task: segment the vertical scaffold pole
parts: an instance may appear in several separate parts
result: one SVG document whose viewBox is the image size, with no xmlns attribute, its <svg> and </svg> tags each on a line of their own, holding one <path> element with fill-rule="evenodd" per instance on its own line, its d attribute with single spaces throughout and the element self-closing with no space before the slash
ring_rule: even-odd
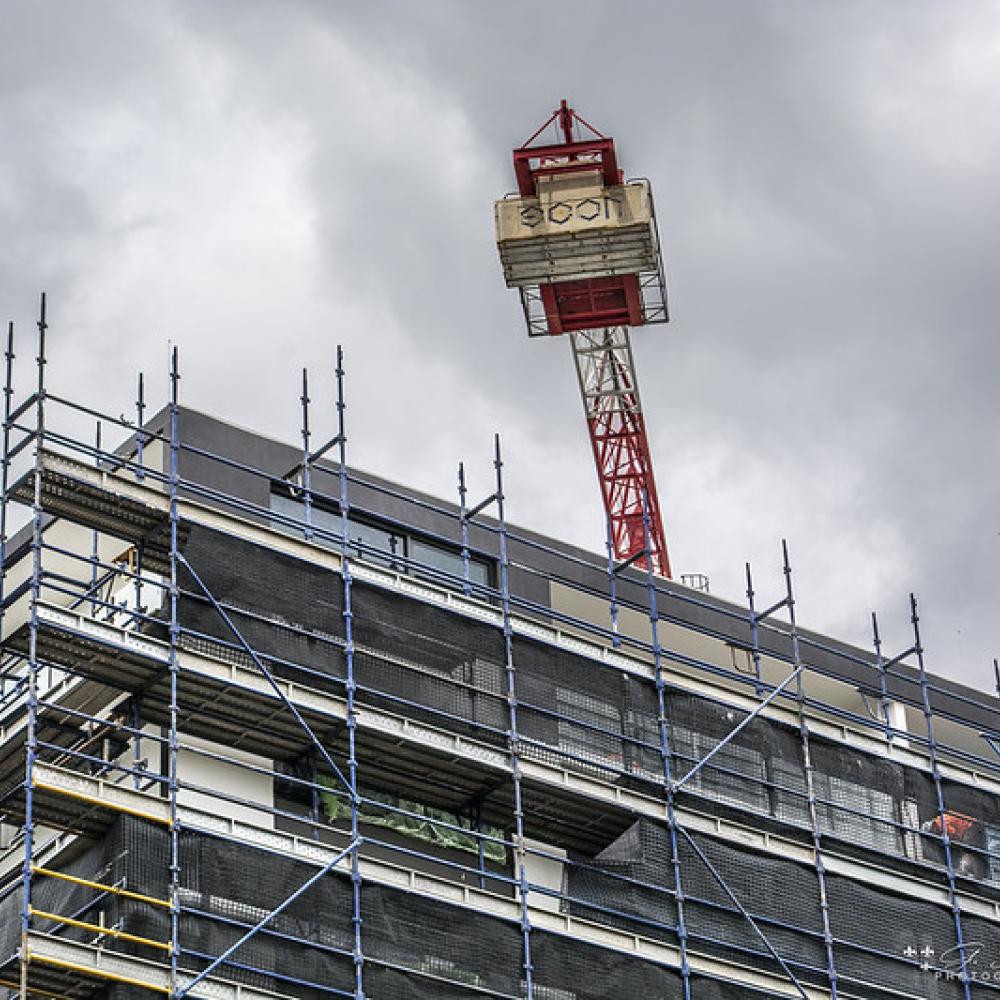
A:
<svg viewBox="0 0 1000 1000">
<path fill-rule="evenodd" d="M 141 773 L 144 769 L 145 765 L 142 755 L 143 748 L 142 739 L 142 715 L 141 696 L 138 692 L 131 698 L 131 724 L 133 728 L 133 768 L 134 772 L 132 778 L 134 790 L 141 790 L 142 786 Z"/>
<path fill-rule="evenodd" d="M 24 850 L 23 877 L 23 902 L 21 915 L 20 1000 L 29 1000 L 29 934 L 31 926 L 31 880 L 34 843 L 34 769 L 38 748 L 37 735 L 38 687 L 39 666 L 37 656 L 38 632 L 38 604 L 41 596 L 43 507 L 42 502 L 42 456 L 45 440 L 45 344 L 47 325 L 46 294 L 41 294 L 38 327 L 37 377 L 35 409 L 36 422 L 33 479 L 32 531 L 32 569 L 30 595 L 27 711 L 28 715 L 26 744 Z"/>
<path fill-rule="evenodd" d="M 677 832 L 678 828 L 675 807 L 672 772 L 671 747 L 667 709 L 666 685 L 663 668 L 662 648 L 659 633 L 659 617 L 651 553 L 651 523 L 647 496 L 644 489 L 642 495 L 642 506 L 647 597 L 655 675 L 659 734 L 672 862 L 677 918 L 677 935 L 684 1000 L 691 1000 L 691 989 L 684 893 Z"/>
<path fill-rule="evenodd" d="M 91 568 L 90 579 L 91 613 L 96 618 L 101 607 L 97 590 L 97 584 L 99 576 L 99 534 L 96 529 L 91 532 Z M 102 421 L 96 420 L 94 441 L 95 443 L 94 466 L 99 469 L 101 462 L 102 436 Z M 109 609 L 105 608 L 105 617 L 110 617 Z"/>
<path fill-rule="evenodd" d="M 884 731 L 887 743 L 891 743 L 893 736 L 893 729 L 891 721 L 890 705 L 888 693 L 888 681 L 886 664 L 882 652 L 882 643 L 876 614 L 873 612 L 871 617 L 872 625 L 873 644 L 876 656 L 876 668 L 879 678 L 880 708 L 883 718 Z"/>
<path fill-rule="evenodd" d="M 758 698 L 763 698 L 763 689 L 760 652 L 759 645 L 759 623 L 755 606 L 755 593 L 753 585 L 751 565 L 748 561 L 745 565 L 746 573 L 746 592 L 748 603 L 751 637 L 752 657 L 755 680 L 755 691 Z"/>
<path fill-rule="evenodd" d="M 3 620 L 3 602 L 6 591 L 5 587 L 7 567 L 7 532 L 8 496 L 10 473 L 10 415 L 12 411 L 13 389 L 14 338 L 14 325 L 12 321 L 8 324 L 5 358 L 5 371 L 2 436 L 2 458 L 0 458 L 0 624 Z M 6 674 L 0 677 L 0 696 L 6 693 Z"/>
<path fill-rule="evenodd" d="M 619 648 L 621 642 L 619 632 L 619 612 L 617 590 L 617 570 L 613 542 L 612 525 L 610 515 L 606 515 L 606 548 L 609 595 L 609 613 L 612 635 L 612 648 Z M 628 676 L 623 674 L 623 678 Z"/>
<path fill-rule="evenodd" d="M 467 492 L 464 463 L 460 462 L 458 466 L 458 485 L 460 516 L 461 552 L 463 567 L 463 593 L 467 596 L 471 595 L 470 560 L 467 497 Z"/>
<path fill-rule="evenodd" d="M 951 838 L 948 831 L 947 812 L 933 721 L 933 716 L 920 631 L 916 597 L 910 593 L 911 622 L 914 640 L 912 650 L 917 660 L 922 706 L 926 725 L 928 753 L 936 796 L 943 848 L 945 857 L 950 900 L 960 961 L 962 989 L 965 1000 L 971 1000 L 971 986 L 962 923 Z"/>
<path fill-rule="evenodd" d="M 321 799 L 319 789 L 319 776 L 315 751 L 310 749 L 308 757 L 310 788 L 311 797 L 310 804 L 310 817 L 312 822 L 311 833 L 312 839 L 317 841 L 321 839 L 320 835 Z"/>
<path fill-rule="evenodd" d="M 141 481 L 144 477 L 143 471 L 145 436 L 144 432 L 145 408 L 144 375 L 139 371 L 137 382 L 136 409 L 136 479 Z"/>
<path fill-rule="evenodd" d="M 302 417 L 301 435 L 302 443 L 302 475 L 301 482 L 303 498 L 304 528 L 304 539 L 309 542 L 313 537 L 312 513 L 311 470 L 309 409 L 310 403 L 307 368 L 302 369 L 302 393 L 301 397 Z"/>
<path fill-rule="evenodd" d="M 796 698 L 808 808 L 813 845 L 813 852 L 821 912 L 822 929 L 831 1000 L 838 1000 L 838 978 L 835 965 L 834 944 L 831 926 L 826 871 L 823 855 L 822 832 L 819 820 L 815 790 L 815 775 L 811 754 L 810 735 L 806 712 L 804 684 L 791 569 L 787 541 L 782 539 L 783 570 L 786 593 L 784 603 L 787 609 L 793 668 L 798 672 L 796 678 Z"/>
<path fill-rule="evenodd" d="M 144 429 L 146 402 L 145 404 L 144 374 L 139 371 L 137 379 L 136 408 L 136 446 L 135 477 L 138 482 L 146 478 L 143 467 L 145 438 Z M 134 626 L 137 630 L 141 628 L 142 600 L 143 544 L 139 539 L 135 546 L 135 557 L 133 569 L 135 573 L 133 585 L 134 606 L 135 604 Z M 136 740 L 138 745 L 141 738 L 137 735 Z"/>
<path fill-rule="evenodd" d="M 515 829 L 514 842 L 519 890 L 526 1000 L 533 1000 L 534 992 L 530 934 L 531 928 L 528 900 L 528 881 L 526 867 L 526 850 L 521 782 L 520 747 L 517 714 L 517 693 L 509 582 L 509 560 L 503 479 L 503 465 L 500 437 L 498 433 L 494 439 L 494 459 L 498 529 L 498 546 L 501 602 L 510 728 L 509 737 L 511 752 Z"/>
<path fill-rule="evenodd" d="M 353 947 L 353 958 L 355 969 L 355 1000 L 364 1000 L 363 977 L 364 958 L 362 944 L 361 887 L 360 859 L 359 808 L 356 744 L 356 684 L 354 668 L 352 593 L 352 579 L 349 549 L 349 504 L 346 462 L 346 407 L 344 385 L 343 347 L 338 345 L 336 355 L 336 368 L 338 440 L 342 572 L 344 599 L 343 613 L 345 629 L 346 697 L 348 747 L 348 779 L 351 801 L 351 871 L 353 911 L 352 920 L 354 934 Z"/>
<path fill-rule="evenodd" d="M 168 750 L 168 789 L 170 816 L 170 984 L 171 996 L 175 996 L 178 990 L 178 965 L 180 949 L 179 933 L 180 929 L 180 834 L 178 822 L 178 694 L 179 666 L 178 649 L 180 630 L 178 611 L 178 554 L 179 514 L 178 510 L 180 433 L 179 428 L 179 379 L 178 351 L 175 345 L 170 353 L 169 530 L 170 534 L 169 639 L 169 668 L 170 690 Z"/>
</svg>

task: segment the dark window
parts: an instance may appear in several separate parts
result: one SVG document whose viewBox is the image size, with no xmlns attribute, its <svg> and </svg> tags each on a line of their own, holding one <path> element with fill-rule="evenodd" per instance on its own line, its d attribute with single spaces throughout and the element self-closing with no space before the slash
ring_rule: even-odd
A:
<svg viewBox="0 0 1000 1000">
<path fill-rule="evenodd" d="M 423 574 L 419 566 L 410 570 L 416 575 L 423 575 L 433 578 L 433 569 L 459 579 L 464 577 L 463 559 L 460 551 L 395 531 L 348 516 L 348 534 L 351 554 L 398 571 L 406 571 L 407 558 L 429 568 Z M 271 493 L 271 511 L 283 518 L 272 522 L 272 526 L 287 533 L 298 533 L 290 523 L 304 524 L 304 507 L 301 500 L 283 493 Z M 341 514 L 314 505 L 311 511 L 311 526 L 323 533 L 319 538 L 320 544 L 339 549 L 338 539 L 341 532 Z M 469 578 L 472 585 L 489 586 L 489 565 L 478 557 L 469 557 Z"/>
</svg>

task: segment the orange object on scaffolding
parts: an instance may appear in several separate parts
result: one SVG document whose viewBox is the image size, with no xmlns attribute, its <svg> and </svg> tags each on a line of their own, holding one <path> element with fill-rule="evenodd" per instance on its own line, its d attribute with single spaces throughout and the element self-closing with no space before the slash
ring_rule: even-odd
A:
<svg viewBox="0 0 1000 1000">
<path fill-rule="evenodd" d="M 944 828 L 950 840 L 962 842 L 966 837 L 976 821 L 973 817 L 958 812 L 945 812 L 944 817 Z M 941 816 L 937 816 L 927 824 L 927 829 L 931 832 L 941 836 L 942 830 Z"/>
</svg>

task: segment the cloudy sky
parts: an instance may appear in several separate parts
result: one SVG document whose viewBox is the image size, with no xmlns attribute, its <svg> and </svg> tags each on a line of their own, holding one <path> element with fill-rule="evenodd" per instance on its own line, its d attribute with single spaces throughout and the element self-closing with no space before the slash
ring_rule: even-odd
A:
<svg viewBox="0 0 1000 1000">
<path fill-rule="evenodd" d="M 332 354 L 340 341 L 349 357 L 350 453 L 355 465 L 451 497 L 457 459 L 467 460 L 475 494 L 487 492 L 492 432 L 504 437 L 512 520 L 598 550 L 604 524 L 567 342 L 527 339 L 514 293 L 504 288 L 493 240 L 491 201 L 513 187 L 509 156 L 563 97 L 616 141 L 626 171 L 654 183 L 673 320 L 633 335 L 674 570 L 709 574 L 715 594 L 741 596 L 744 561 L 753 561 L 762 602 L 780 594 L 779 539 L 789 538 L 803 623 L 867 644 L 869 611 L 878 608 L 890 647 L 908 643 L 906 593 L 918 593 L 931 667 L 992 690 L 991 658 L 1000 654 L 1000 403 L 997 395 L 1000 224 L 1000 4 L 973 0 L 591 3 L 368 2 L 229 0 L 179 2 L 0 0 L 5 55 L 0 62 L 0 308 L 28 336 L 40 289 L 51 296 L 51 388 L 127 413 L 140 368 L 156 403 L 165 398 L 167 342 L 180 345 L 184 402 L 283 438 L 295 439 L 300 368 L 311 368 L 318 424 L 332 426 Z"/>
</svg>

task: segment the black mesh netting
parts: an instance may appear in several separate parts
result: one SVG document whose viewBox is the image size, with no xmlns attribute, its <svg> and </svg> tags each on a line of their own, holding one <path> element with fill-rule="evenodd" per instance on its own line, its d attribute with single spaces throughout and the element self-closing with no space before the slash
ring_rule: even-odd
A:
<svg viewBox="0 0 1000 1000">
<path fill-rule="evenodd" d="M 504 646 L 500 631 L 414 600 L 406 600 L 357 583 L 352 588 L 352 617 L 358 702 L 377 705 L 438 725 L 468 731 L 489 742 L 503 743 L 508 726 Z M 251 648 L 280 676 L 293 676 L 314 686 L 325 687 L 324 675 L 344 678 L 343 580 L 337 572 L 195 525 L 183 548 L 184 556 Z M 178 611 L 185 645 L 244 663 L 251 662 L 240 643 L 189 572 L 181 567 L 179 579 L 182 590 Z"/>
<path fill-rule="evenodd" d="M 655 692 L 650 683 L 545 644 L 514 638 L 513 646 L 518 704 L 518 732 L 525 739 L 524 754 L 548 760 L 561 766 L 593 772 L 608 779 L 623 775 L 643 777 L 649 780 L 663 780 Z"/>
<path fill-rule="evenodd" d="M 533 982 L 533 998 L 539 1000 L 681 1000 L 684 996 L 680 975 L 651 963 L 602 951 L 596 960 L 566 963 L 566 977 L 580 971 L 591 976 L 587 983 L 573 983 L 567 978 L 561 986 L 547 986 L 536 978 Z M 371 1000 L 515 1000 L 506 994 L 493 993 L 482 988 L 464 987 L 443 980 L 382 966 L 366 965 L 364 971 L 364 993 Z M 776 996 L 772 992 L 734 985 L 693 974 L 690 978 L 692 1000 L 743 1000 Z M 560 949 L 577 950 L 579 946 L 572 944 L 562 945 L 556 935 L 538 935 L 539 947 L 547 962 L 561 963 Z M 150 994 L 146 991 L 119 985 L 101 994 L 101 1000 L 148 1000 Z M 516 1000 L 528 995 L 522 981 Z"/>
<path fill-rule="evenodd" d="M 408 597 L 356 583 L 351 591 L 359 700 L 503 745 L 509 718 L 503 636 L 499 629 Z M 654 791 L 664 780 L 657 698 L 652 682 L 534 640 L 517 637 L 513 646 L 519 727 L 524 755 Z M 193 527 L 184 553 L 217 599 L 225 603 L 247 641 L 286 675 L 306 666 L 310 685 L 343 678 L 343 583 L 338 573 L 209 530 Z M 810 738 L 819 831 L 840 850 L 871 851 L 941 865 L 944 855 L 933 827 L 939 811 L 934 784 L 927 772 L 817 737 Z M 801 737 L 797 728 L 763 717 L 753 720 L 683 787 L 681 799 L 700 799 L 697 808 L 755 817 L 754 822 L 806 832 L 810 825 Z M 667 941 L 675 940 L 676 913 L 669 849 L 662 828 L 643 823 L 596 857 L 572 854 L 566 876 L 567 908 L 578 916 Z M 830 876 L 831 911 L 839 972 L 848 977 L 946 999 L 955 985 L 938 978 L 931 993 L 927 974 L 905 955 L 901 929 L 920 921 L 920 948 L 937 948 L 955 932 L 946 909 L 928 904 L 918 913 L 914 902 Z M 698 843 L 758 918 L 782 956 L 802 970 L 825 970 L 815 872 L 807 867 L 705 839 Z M 692 942 L 773 971 L 774 961 L 687 844 L 681 843 L 687 922 Z M 673 777 L 681 778 L 745 720 L 746 713 L 718 701 L 668 687 L 666 705 Z M 432 957 L 421 968 L 387 956 L 370 974 L 387 996 L 462 995 L 477 988 L 495 996 L 518 995 L 519 982 L 460 965 L 459 957 Z M 945 806 L 970 820 L 953 854 L 961 879 L 993 878 L 985 853 L 987 824 L 1000 825 L 1000 800 L 985 792 L 945 780 Z M 212 951 L 201 940 L 233 940 L 254 911 L 254 898 L 215 893 L 210 886 L 187 886 L 199 909 L 232 921 L 209 935 L 196 912 L 185 918 L 193 950 Z M 350 928 L 302 926 L 294 936 L 315 935 L 312 956 L 288 960 L 306 978 L 327 975 L 350 982 Z M 188 574 L 182 574 L 181 621 L 191 631 L 216 639 L 216 651 L 246 659 L 226 646 L 236 640 Z M 277 970 L 285 949 L 278 924 L 245 962 Z M 122 915 L 138 925 L 156 918 L 120 903 Z M 83 866 L 117 864 L 104 845 Z M 275 886 L 274 895 L 302 874 L 289 870 Z M 208 850 L 184 841 L 187 853 Z M 859 911 L 877 914 L 871 921 L 857 919 Z M 239 864 L 230 865 L 236 885 Z"/>
<path fill-rule="evenodd" d="M 566 869 L 566 894 L 573 900 L 565 904 L 571 913 L 617 926 L 629 931 L 676 942 L 677 911 L 670 834 L 665 826 L 642 819 L 606 850 L 592 860 L 575 854 Z M 821 937 L 822 924 L 814 870 L 795 864 L 697 835 L 695 843 L 738 900 L 753 915 L 778 953 L 814 981 L 825 977 L 826 962 Z M 769 971 L 780 971 L 757 934 L 690 843 L 681 835 L 678 840 L 686 926 L 691 949 L 716 954 Z M 615 913 L 602 913 L 598 906 Z M 636 916 L 647 922 L 644 928 Z"/>
<path fill-rule="evenodd" d="M 183 951 L 196 965 L 198 957 L 209 959 L 232 944 L 260 919 L 283 902 L 316 874 L 315 866 L 194 833 L 184 833 L 181 846 L 182 900 L 185 916 L 180 932 Z M 282 985 L 282 976 L 313 984 L 349 989 L 353 980 L 353 966 L 349 956 L 353 946 L 352 891 L 348 880 L 337 875 L 321 879 L 270 923 L 265 934 L 255 936 L 234 956 L 244 966 L 273 971 L 279 975 L 267 978 L 230 969 L 226 977 L 282 992 L 299 992 Z"/>
<path fill-rule="evenodd" d="M 566 898 L 561 908 L 575 916 L 617 927 L 630 932 L 667 941 L 676 941 L 676 908 L 670 844 L 667 832 L 655 823 L 640 820 L 594 858 L 573 851 L 564 870 L 563 891 Z"/>
<path fill-rule="evenodd" d="M 442 726 L 472 733 L 479 739 L 496 744 L 505 742 L 508 718 L 504 641 L 499 629 L 478 623 L 438 608 L 357 584 L 352 589 L 356 676 L 360 699 Z"/>
<path fill-rule="evenodd" d="M 907 991 L 932 1000 L 951 1000 L 959 986 L 946 975 L 957 941 L 953 918 L 948 908 L 883 890 L 835 875 L 826 876 L 835 968 L 846 990 L 862 995 L 874 986 Z M 572 854 L 565 869 L 563 909 L 573 915 L 675 943 L 677 915 L 669 831 L 659 824 L 643 819 L 595 858 Z M 814 867 L 739 847 L 701 835 L 693 835 L 695 844 L 784 960 L 802 980 L 822 985 L 828 980 L 818 877 Z M 782 971 L 755 930 L 684 835 L 679 840 L 685 918 L 690 950 L 725 958 L 781 976 Z M 976 957 L 982 973 L 988 975 L 993 961 L 1000 962 L 1000 926 L 976 918 L 963 917 L 964 939 L 979 946 L 967 952 Z M 938 969 L 921 970 L 922 957 Z"/>
<path fill-rule="evenodd" d="M 503 636 L 499 629 L 411 598 L 357 583 L 351 588 L 358 700 L 503 746 L 509 724 Z M 663 765 L 656 693 L 652 682 L 543 643 L 515 636 L 513 650 L 522 753 L 626 784 L 662 785 Z M 221 533 L 193 526 L 184 546 L 185 555 L 216 598 L 231 607 L 231 617 L 249 643 L 287 676 L 298 662 L 311 670 L 307 682 L 323 686 L 323 674 L 343 678 L 343 584 L 338 573 Z M 811 747 L 819 831 L 854 850 L 869 850 L 942 865 L 941 841 L 928 830 L 939 810 L 929 774 L 853 748 L 813 737 Z M 758 821 L 810 829 L 801 737 L 797 728 L 761 716 L 746 726 L 685 784 L 681 795 L 711 800 L 713 808 L 753 814 Z M 665 696 L 673 777 L 682 777 L 746 719 L 746 713 L 724 703 L 669 687 Z M 985 824 L 1000 823 L 1000 804 L 992 796 L 956 783 L 945 783 L 946 807 L 975 819 L 954 851 L 958 874 L 980 879 L 989 876 Z M 192 634 L 200 632 L 232 645 L 236 641 L 214 608 L 201 597 L 190 574 L 182 573 L 181 620 L 189 643 L 205 642 Z M 245 654 L 222 645 L 215 650 L 246 660 Z"/>
<path fill-rule="evenodd" d="M 59 873 L 73 878 L 94 881 L 109 885 L 127 885 L 134 856 L 130 854 L 131 844 L 120 829 L 103 841 L 89 846 L 59 865 Z M 37 874 L 32 879 L 31 903 L 36 910 L 75 916 L 79 921 L 99 924 L 103 907 L 94 890 L 78 883 Z M 20 916 L 23 893 L 18 889 L 0 901 L 0 962 L 9 959 L 17 950 L 20 943 Z M 64 928 L 63 936 L 75 941 L 89 941 L 93 936 L 82 928 Z M 52 922 L 38 918 L 32 926 L 41 931 L 53 930 Z M 111 899 L 110 906 L 117 905 Z"/>
<path fill-rule="evenodd" d="M 621 953 L 606 950 L 555 934 L 535 931 L 531 936 L 531 951 L 535 997 L 539 1000 L 606 1000 L 610 998 L 656 998 L 660 1000 L 678 1000 L 683 996 L 680 974 L 661 966 Z"/>
<path fill-rule="evenodd" d="M 521 930 L 516 924 L 389 887 L 366 882 L 361 891 L 366 992 L 376 1000 L 523 996 L 524 978 Z M 949 909 L 831 875 L 827 879 L 836 968 L 846 992 L 875 996 L 875 986 L 937 1000 L 960 997 L 960 984 L 919 965 L 923 954 L 940 970 L 954 968 L 956 936 Z M 182 965 L 197 970 L 316 874 L 315 866 L 190 831 L 181 836 Z M 223 975 L 230 980 L 310 1000 L 353 989 L 352 888 L 346 877 L 332 875 L 320 881 L 242 948 Z M 806 981 L 823 983 L 825 966 L 815 871 L 807 866 L 742 849 L 699 835 L 695 842 L 796 973 Z M 565 892 L 581 901 L 567 906 L 573 916 L 596 919 L 596 905 L 644 915 L 665 926 L 675 924 L 669 832 L 652 821 L 642 821 L 595 859 L 567 866 Z M 678 975 L 657 964 L 534 929 L 530 937 L 536 997 L 554 1000 L 600 1000 L 621 996 L 681 997 Z M 679 840 L 690 951 L 736 960 L 778 974 L 755 932 L 684 838 Z M 64 873 L 162 899 L 166 897 L 170 839 L 162 828 L 124 816 L 105 840 L 58 866 Z M 65 881 L 36 876 L 33 905 L 163 942 L 170 935 L 164 910 Z M 965 916 L 964 931 L 972 971 L 988 978 L 1000 949 L 1000 926 Z M 0 910 L 5 956 L 17 948 L 16 893 Z M 736 988 L 704 980 L 695 997 L 740 996 Z M 162 954 L 139 945 L 105 940 L 105 947 L 162 960 Z M 92 931 L 63 927 L 60 933 L 74 939 L 92 941 Z M 131 995 L 118 989 L 107 995 L 124 1000 Z M 630 929 L 648 935 L 648 926 Z"/>
<path fill-rule="evenodd" d="M 365 884 L 362 896 L 365 957 L 381 964 L 446 981 L 452 985 L 485 989 L 502 995 L 519 996 L 523 964 L 521 931 L 516 925 L 427 898 L 372 884 Z"/>
<path fill-rule="evenodd" d="M 792 728 L 762 717 L 755 718 L 717 750 L 718 746 L 746 720 L 748 714 L 729 705 L 681 691 L 671 689 L 667 691 L 666 703 L 674 780 L 681 781 L 711 753 L 715 753 L 684 785 L 684 794 L 706 797 L 726 806 L 785 821 L 795 821 L 787 808 L 799 802 L 794 793 L 783 789 L 795 785 L 794 776 L 802 775 L 803 763 L 801 738 Z"/>
<path fill-rule="evenodd" d="M 367 882 L 360 892 L 367 993 L 374 998 L 489 995 L 519 997 L 523 976 L 522 936 L 519 926 L 450 904 Z M 316 867 L 283 856 L 186 830 L 180 836 L 181 967 L 199 971 L 316 875 Z M 238 950 L 219 975 L 237 983 L 312 1000 L 354 990 L 353 890 L 349 878 L 335 873 L 319 880 Z M 169 835 L 164 829 L 130 816 L 119 819 L 104 841 L 58 867 L 62 873 L 161 899 L 168 895 Z M 37 876 L 33 883 L 34 906 L 159 942 L 169 941 L 169 916 L 165 909 L 86 886 Z M 5 958 L 12 956 L 18 946 L 20 897 L 15 893 L 0 910 Z M 106 949 L 163 961 L 163 952 L 135 942 L 104 939 Z M 62 927 L 61 936 L 92 943 L 93 931 Z M 122 1000 L 130 994 L 118 987 L 110 995 Z M 37 920 L 38 930 L 53 930 L 55 925 Z"/>
<path fill-rule="evenodd" d="M 814 870 L 798 863 L 738 847 L 705 836 L 693 835 L 696 848 L 683 836 L 678 841 L 685 898 L 685 915 L 692 948 L 711 951 L 781 976 L 781 971 L 751 923 L 746 919 L 711 870 L 719 873 L 729 891 L 750 914 L 777 953 L 804 980 L 821 983 L 827 978 L 818 887 Z"/>
<path fill-rule="evenodd" d="M 975 982 L 995 987 L 1000 987 L 1000 925 L 977 917 L 963 916 L 962 922 L 965 962 Z M 939 966 L 943 966 L 950 972 L 954 971 L 957 959 L 956 952 L 951 952 L 937 956 Z M 985 995 L 987 991 L 982 988 L 979 992 Z"/>
<path fill-rule="evenodd" d="M 832 934 L 836 940 L 835 963 L 838 974 L 843 977 L 845 990 L 860 989 L 856 984 L 869 983 L 914 994 L 932 1000 L 951 1000 L 963 994 L 959 985 L 920 967 L 921 955 L 936 965 L 940 956 L 953 950 L 957 941 L 954 920 L 948 908 L 909 897 L 904 897 L 836 875 L 827 875 L 827 884 Z"/>
<path fill-rule="evenodd" d="M 343 585 L 340 575 L 319 565 L 193 524 L 181 551 L 214 599 L 226 607 L 226 612 L 245 640 L 260 655 L 287 664 L 276 667 L 279 673 L 289 673 L 288 664 L 296 664 L 324 674 L 343 676 L 343 654 L 335 639 L 343 635 Z M 233 633 L 182 563 L 178 569 L 178 582 L 182 592 L 178 602 L 178 618 L 186 633 L 183 642 L 194 647 L 209 645 L 213 653 L 248 662 Z"/>
</svg>

